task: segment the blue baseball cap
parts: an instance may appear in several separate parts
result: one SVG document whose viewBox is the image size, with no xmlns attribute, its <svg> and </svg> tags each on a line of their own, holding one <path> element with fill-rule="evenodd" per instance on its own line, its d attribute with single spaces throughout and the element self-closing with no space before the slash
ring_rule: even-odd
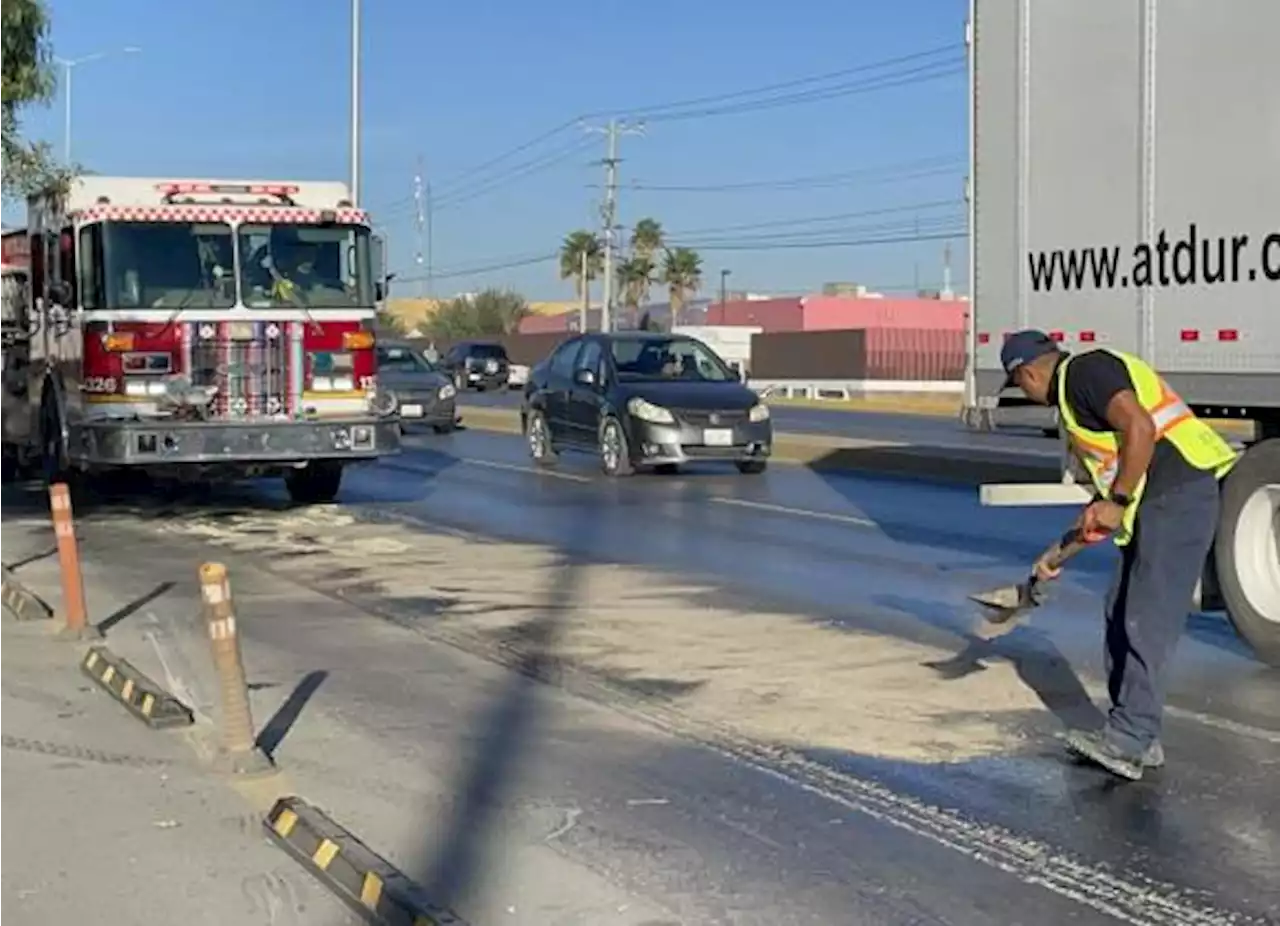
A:
<svg viewBox="0 0 1280 926">
<path fill-rule="evenodd" d="M 1006 379 L 1002 389 L 1014 385 L 1014 375 L 1019 367 L 1044 355 L 1060 352 L 1057 344 L 1043 331 L 1027 329 L 1015 332 L 1004 342 L 1000 356 L 1002 366 L 1006 373 Z"/>
</svg>

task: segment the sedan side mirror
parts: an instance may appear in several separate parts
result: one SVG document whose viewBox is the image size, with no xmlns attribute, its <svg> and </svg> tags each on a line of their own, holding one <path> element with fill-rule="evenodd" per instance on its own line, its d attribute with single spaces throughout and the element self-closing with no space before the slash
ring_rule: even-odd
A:
<svg viewBox="0 0 1280 926">
<path fill-rule="evenodd" d="M 574 379 L 577 384 L 593 388 L 596 384 L 596 377 L 594 371 L 587 369 L 580 369 L 575 372 Z"/>
</svg>

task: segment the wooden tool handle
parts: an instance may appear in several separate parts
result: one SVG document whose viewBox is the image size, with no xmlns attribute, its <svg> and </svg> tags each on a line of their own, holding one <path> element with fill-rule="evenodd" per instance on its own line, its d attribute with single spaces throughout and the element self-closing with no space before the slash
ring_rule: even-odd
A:
<svg viewBox="0 0 1280 926">
<path fill-rule="evenodd" d="M 1079 528 L 1073 528 L 1064 534 L 1051 546 L 1044 553 L 1041 557 L 1051 569 L 1058 569 L 1068 560 L 1086 547 L 1090 545 L 1090 541 L 1086 539 L 1085 533 Z"/>
</svg>

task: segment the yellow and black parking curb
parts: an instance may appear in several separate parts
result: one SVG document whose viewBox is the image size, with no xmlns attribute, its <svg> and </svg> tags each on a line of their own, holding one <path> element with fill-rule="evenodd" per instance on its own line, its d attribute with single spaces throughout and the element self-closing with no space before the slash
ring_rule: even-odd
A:
<svg viewBox="0 0 1280 926">
<path fill-rule="evenodd" d="M 430 903 L 418 885 L 320 810 L 299 797 L 289 796 L 278 800 L 263 821 L 268 836 L 368 923 L 384 926 L 466 926 L 456 914 Z"/>
<path fill-rule="evenodd" d="M 124 705 L 129 712 L 152 728 L 159 729 L 190 725 L 195 721 L 192 711 L 156 683 L 125 660 L 113 654 L 104 646 L 93 646 L 88 649 L 81 663 L 81 670 L 110 695 Z"/>
<path fill-rule="evenodd" d="M 3 570 L 3 579 L 0 588 L 0 599 L 5 607 L 18 621 L 52 619 L 54 612 L 50 606 L 15 578 L 6 566 Z"/>
</svg>

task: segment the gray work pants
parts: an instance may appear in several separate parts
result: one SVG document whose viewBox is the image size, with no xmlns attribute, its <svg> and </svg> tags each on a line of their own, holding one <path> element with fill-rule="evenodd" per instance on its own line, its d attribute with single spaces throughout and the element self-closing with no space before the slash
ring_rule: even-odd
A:
<svg viewBox="0 0 1280 926">
<path fill-rule="evenodd" d="M 1121 549 L 1121 560 L 1106 602 L 1106 670 L 1112 707 L 1107 720 L 1107 736 L 1126 751 L 1140 752 L 1160 736 L 1167 668 L 1190 613 L 1195 588 L 1214 538 L 1219 515 L 1219 485 L 1208 472 L 1204 476 L 1141 501 L 1132 541 Z"/>
</svg>

